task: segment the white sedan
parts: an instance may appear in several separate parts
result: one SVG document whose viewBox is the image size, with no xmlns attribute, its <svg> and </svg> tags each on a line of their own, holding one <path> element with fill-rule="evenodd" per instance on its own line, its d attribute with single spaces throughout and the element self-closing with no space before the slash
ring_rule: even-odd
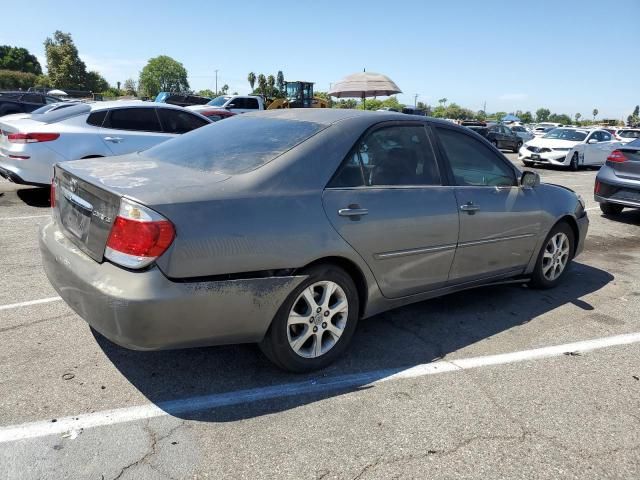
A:
<svg viewBox="0 0 640 480">
<path fill-rule="evenodd" d="M 536 138 L 524 144 L 520 149 L 518 158 L 522 161 L 525 166 L 531 166 L 538 163 L 568 167 L 576 171 L 580 165 L 587 165 L 576 149 L 586 145 L 611 145 L 613 137 L 605 130 L 592 130 L 573 128 L 557 128 L 550 131 L 541 137 Z"/>
</svg>

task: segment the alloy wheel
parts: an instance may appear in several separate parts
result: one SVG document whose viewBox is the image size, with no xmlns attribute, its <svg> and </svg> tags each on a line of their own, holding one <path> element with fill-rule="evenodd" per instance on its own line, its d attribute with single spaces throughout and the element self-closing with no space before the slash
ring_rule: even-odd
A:
<svg viewBox="0 0 640 480">
<path fill-rule="evenodd" d="M 342 287 L 333 281 L 322 281 L 313 284 L 303 290 L 293 304 L 287 320 L 287 337 L 291 348 L 298 355 L 305 358 L 317 358 L 331 350 L 336 344 L 344 332 L 347 323 L 349 306 L 347 297 Z"/>
<path fill-rule="evenodd" d="M 569 260 L 570 248 L 570 244 L 568 236 L 563 232 L 558 232 L 550 238 L 544 250 L 542 262 L 542 272 L 544 277 L 549 281 L 553 281 L 559 277 L 564 271 Z"/>
</svg>

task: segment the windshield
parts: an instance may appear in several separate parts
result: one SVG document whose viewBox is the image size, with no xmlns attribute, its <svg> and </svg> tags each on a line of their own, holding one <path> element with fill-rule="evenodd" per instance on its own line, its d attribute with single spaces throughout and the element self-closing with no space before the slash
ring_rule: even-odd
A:
<svg viewBox="0 0 640 480">
<path fill-rule="evenodd" d="M 32 112 L 32 114 L 41 114 L 45 113 L 49 111 L 62 109 L 68 107 L 75 105 L 75 103 L 74 103 L 68 102 L 70 103 L 50 104 L 46 105 L 37 109 Z"/>
<path fill-rule="evenodd" d="M 572 141 L 584 141 L 587 135 L 587 133 L 570 129 L 556 128 L 543 135 L 543 138 L 563 140 Z"/>
<path fill-rule="evenodd" d="M 623 130 L 618 132 L 618 136 L 622 138 L 640 138 L 640 130 Z"/>
<path fill-rule="evenodd" d="M 212 100 L 207 103 L 207 105 L 212 106 L 220 107 L 224 105 L 230 98 L 233 98 L 230 96 L 218 96 Z"/>
<path fill-rule="evenodd" d="M 198 129 L 145 151 L 141 152 L 142 156 L 165 162 L 216 173 L 235 174 L 246 172 L 257 168 L 269 162 L 315 134 L 324 128 L 323 125 L 302 121 L 236 116 L 226 120 Z"/>
</svg>

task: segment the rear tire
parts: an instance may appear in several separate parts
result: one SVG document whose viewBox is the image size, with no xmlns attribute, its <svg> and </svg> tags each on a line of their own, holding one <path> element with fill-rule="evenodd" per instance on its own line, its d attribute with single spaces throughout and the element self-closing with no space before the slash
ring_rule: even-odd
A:
<svg viewBox="0 0 640 480">
<path fill-rule="evenodd" d="M 599 206 L 602 212 L 606 215 L 615 215 L 620 214 L 623 210 L 624 206 L 616 204 L 608 203 L 600 203 Z"/>
<path fill-rule="evenodd" d="M 554 226 L 545 239 L 541 249 L 529 284 L 532 288 L 541 289 L 548 289 L 556 287 L 560 282 L 564 276 L 573 257 L 575 250 L 575 238 L 573 230 L 565 221 L 561 221 Z"/>
<path fill-rule="evenodd" d="M 283 370 L 299 373 L 307 372 L 324 368 L 334 362 L 346 350 L 355 331 L 359 315 L 359 302 L 357 289 L 352 278 L 340 267 L 328 264 L 315 266 L 304 272 L 308 277 L 286 299 L 276 314 L 264 339 L 260 342 L 259 347 L 266 357 Z M 333 292 L 326 298 L 328 292 Z"/>
<path fill-rule="evenodd" d="M 513 151 L 513 153 L 518 153 L 523 144 L 522 142 L 518 142 L 515 147 Z"/>
<path fill-rule="evenodd" d="M 578 154 L 579 153 L 575 152 L 572 157 L 569 165 L 569 169 L 572 171 L 577 171 L 579 167 L 579 161 Z"/>
</svg>

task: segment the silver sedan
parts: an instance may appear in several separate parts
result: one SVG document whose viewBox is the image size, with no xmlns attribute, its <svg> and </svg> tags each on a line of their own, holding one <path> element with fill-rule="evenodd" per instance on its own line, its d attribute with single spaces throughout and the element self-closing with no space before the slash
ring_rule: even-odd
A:
<svg viewBox="0 0 640 480">
<path fill-rule="evenodd" d="M 55 166 L 53 219 L 40 230 L 40 245 L 48 278 L 65 301 L 97 331 L 124 347 L 149 350 L 257 341 L 266 356 L 282 368 L 299 372 L 325 367 L 346 350 L 358 321 L 389 309 L 476 286 L 512 281 L 527 282 L 533 288 L 550 288 L 560 283 L 570 261 L 582 250 L 589 222 L 581 199 L 570 189 L 542 184 L 535 172 L 521 172 L 496 149 L 467 129 L 439 120 L 388 113 L 325 109 L 295 109 L 241 115 L 191 132 L 141 153 L 111 158 L 66 162 Z"/>
</svg>

